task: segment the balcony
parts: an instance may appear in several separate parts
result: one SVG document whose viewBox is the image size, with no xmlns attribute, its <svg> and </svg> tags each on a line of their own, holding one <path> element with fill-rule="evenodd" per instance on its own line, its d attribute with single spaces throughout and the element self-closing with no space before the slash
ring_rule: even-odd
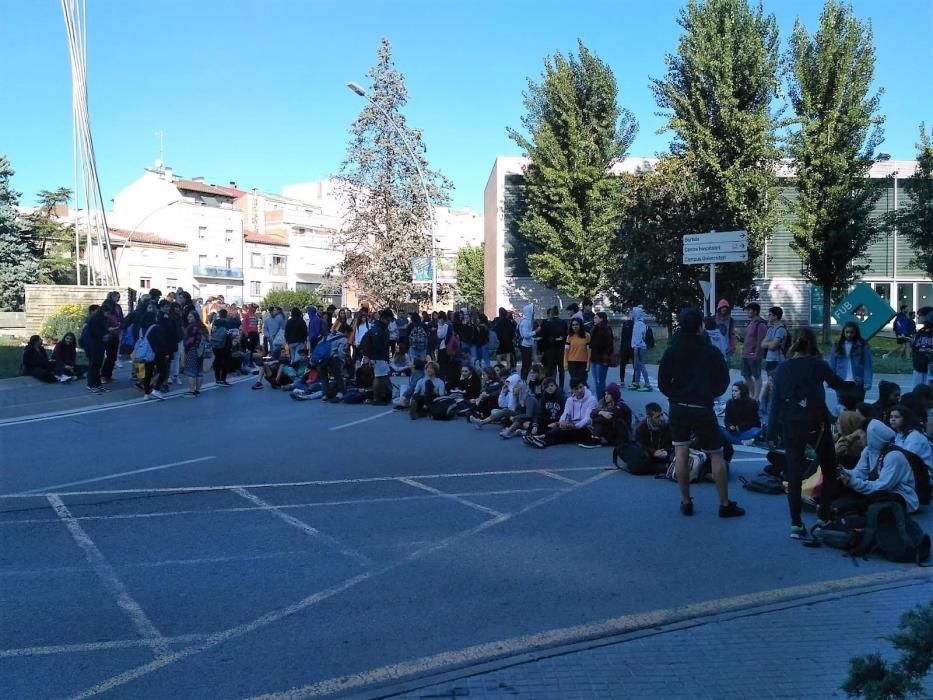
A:
<svg viewBox="0 0 933 700">
<path fill-rule="evenodd" d="M 287 277 L 287 264 L 269 264 L 269 275 L 277 277 Z"/>
<path fill-rule="evenodd" d="M 205 277 L 229 279 L 243 279 L 243 273 L 241 268 L 206 266 L 196 266 L 193 267 L 193 273 L 195 277 Z"/>
</svg>

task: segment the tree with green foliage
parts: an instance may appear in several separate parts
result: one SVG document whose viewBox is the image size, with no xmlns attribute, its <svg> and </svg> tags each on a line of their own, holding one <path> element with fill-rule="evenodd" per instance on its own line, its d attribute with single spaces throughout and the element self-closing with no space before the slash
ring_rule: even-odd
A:
<svg viewBox="0 0 933 700">
<path fill-rule="evenodd" d="M 311 305 L 317 306 L 322 304 L 320 297 L 315 292 L 308 290 L 273 289 L 267 293 L 259 305 L 262 310 L 267 310 L 275 306 L 280 307 L 288 314 L 291 308 L 296 307 L 304 311 Z"/>
<path fill-rule="evenodd" d="M 471 308 L 482 309 L 484 302 L 484 244 L 477 246 L 466 246 L 458 249 L 455 265 L 457 276 L 456 288 L 458 297 L 468 304 Z"/>
<path fill-rule="evenodd" d="M 881 91 L 871 94 L 875 63 L 875 53 L 870 22 L 857 20 L 850 6 L 827 0 L 821 16 L 819 29 L 811 36 L 798 19 L 792 34 L 788 51 L 789 77 L 788 95 L 795 114 L 794 127 L 788 137 L 788 153 L 794 161 L 797 196 L 789 205 L 793 216 L 787 223 L 792 235 L 791 247 L 801 259 L 804 276 L 823 289 L 823 342 L 829 342 L 831 301 L 835 292 L 842 292 L 870 266 L 864 257 L 869 247 L 884 231 L 884 222 L 871 213 L 888 182 L 866 177 L 874 162 L 875 149 L 883 140 L 883 117 L 878 114 Z"/>
<path fill-rule="evenodd" d="M 29 247 L 25 241 L 23 227 L 16 209 L 20 194 L 12 189 L 10 182 L 14 172 L 6 155 L 0 153 L 0 310 L 13 311 L 21 309 L 25 296 L 24 285 L 36 282 L 38 273 L 36 264 L 30 255 Z"/>
<path fill-rule="evenodd" d="M 620 230 L 618 247 L 626 252 L 612 279 L 614 306 L 625 308 L 641 305 L 656 317 L 661 324 L 670 327 L 678 311 L 685 306 L 703 304 L 699 280 L 705 276 L 705 267 L 682 265 L 682 236 L 696 231 L 706 213 L 698 177 L 693 170 L 690 157 L 667 156 L 659 161 L 652 171 L 622 175 L 626 201 L 625 214 Z"/>
<path fill-rule="evenodd" d="M 899 624 L 900 631 L 885 638 L 903 654 L 898 661 L 890 665 L 877 653 L 851 659 L 849 675 L 842 688 L 849 697 L 871 700 L 898 700 L 923 695 L 923 681 L 933 668 L 933 602 L 925 605 L 920 605 L 902 615 Z"/>
<path fill-rule="evenodd" d="M 70 189 L 62 187 L 55 190 L 43 190 L 39 192 L 36 210 L 22 217 L 25 239 L 38 266 L 38 282 L 48 284 L 76 284 L 77 280 L 74 262 L 74 224 L 62 225 L 56 215 L 56 210 L 59 205 L 67 204 L 72 195 Z"/>
<path fill-rule="evenodd" d="M 431 255 L 432 206 L 446 206 L 449 202 L 450 180 L 429 167 L 420 131 L 409 126 L 401 110 L 409 99 L 403 76 L 393 65 L 390 42 L 383 37 L 378 53 L 377 63 L 369 72 L 371 87 L 362 109 L 350 129 L 351 136 L 338 178 L 347 213 L 346 222 L 336 238 L 345 255 L 339 269 L 356 286 L 359 297 L 378 307 L 397 307 L 419 293 L 412 281 L 412 258 Z M 419 168 L 423 175 L 430 203 L 426 199 Z"/>
<path fill-rule="evenodd" d="M 748 231 L 748 263 L 730 263 L 717 268 L 717 294 L 737 302 L 755 297 L 754 280 L 764 246 L 777 224 L 777 181 L 774 167 L 781 154 L 777 140 L 778 115 L 772 112 L 772 104 L 778 95 L 780 57 L 779 32 L 774 14 L 765 14 L 760 3 L 752 10 L 746 0 L 690 0 L 681 11 L 678 22 L 683 30 L 676 53 L 666 55 L 667 73 L 664 79 L 651 79 L 655 99 L 668 116 L 667 128 L 675 133 L 670 152 L 676 157 L 688 159 L 683 173 L 697 180 L 690 188 L 700 200 L 689 205 L 694 212 L 694 229 L 683 233 L 742 230 Z M 651 267 L 662 275 L 666 269 L 657 263 Z"/>
<path fill-rule="evenodd" d="M 894 219 L 899 231 L 910 243 L 914 251 L 912 264 L 924 272 L 928 277 L 933 278 L 933 128 L 928 135 L 922 122 L 920 128 L 920 142 L 918 143 L 917 166 L 914 174 L 903 183 L 909 198 L 905 206 L 895 213 Z"/>
<path fill-rule="evenodd" d="M 529 80 L 523 101 L 527 112 L 521 121 L 528 137 L 508 128 L 509 137 L 520 146 L 532 162 L 525 172 L 528 206 L 519 228 L 529 247 L 527 262 L 532 276 L 539 282 L 573 296 L 591 296 L 607 291 L 618 257 L 614 244 L 623 212 L 621 184 L 610 168 L 625 156 L 637 130 L 637 124 L 631 113 L 619 107 L 617 84 L 611 69 L 580 41 L 577 56 L 558 53 L 546 59 L 540 84 Z"/>
</svg>

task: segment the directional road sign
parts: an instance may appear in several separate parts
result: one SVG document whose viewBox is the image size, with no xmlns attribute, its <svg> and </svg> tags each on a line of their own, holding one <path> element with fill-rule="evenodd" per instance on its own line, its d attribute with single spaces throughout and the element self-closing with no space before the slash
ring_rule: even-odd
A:
<svg viewBox="0 0 933 700">
<path fill-rule="evenodd" d="M 703 234 L 688 234 L 683 237 L 683 264 L 712 264 L 730 262 L 739 262 L 747 260 L 747 232 L 743 230 L 730 232 L 715 232 Z"/>
</svg>

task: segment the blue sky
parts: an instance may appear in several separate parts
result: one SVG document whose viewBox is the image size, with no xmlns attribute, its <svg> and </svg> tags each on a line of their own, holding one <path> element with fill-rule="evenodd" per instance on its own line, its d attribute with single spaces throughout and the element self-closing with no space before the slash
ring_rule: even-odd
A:
<svg viewBox="0 0 933 700">
<path fill-rule="evenodd" d="M 641 127 L 630 153 L 647 157 L 665 150 L 670 136 L 656 133 L 662 124 L 647 81 L 664 73 L 664 53 L 675 49 L 680 30 L 675 20 L 681 2 L 670 0 L 563 1 L 543 0 L 352 0 L 342 3 L 313 0 L 163 0 L 88 0 L 88 51 L 90 111 L 103 193 L 107 200 L 159 157 L 158 129 L 165 133 L 165 160 L 178 174 L 275 192 L 285 184 L 321 178 L 338 171 L 350 125 L 362 104 L 344 85 L 349 79 L 364 83 L 382 35 L 392 41 L 396 64 L 406 77 L 411 99 L 405 112 L 411 124 L 423 129 L 430 162 L 454 180 L 453 204 L 482 210 L 482 195 L 495 155 L 517 153 L 505 126 L 519 126 L 527 77 L 539 77 L 545 56 L 557 50 L 574 51 L 578 36 L 615 70 L 622 104 L 634 112 Z M 37 191 L 72 184 L 70 72 L 63 20 L 58 1 L 5 2 L 0 30 L 5 65 L 0 74 L 0 151 L 8 154 L 16 171 L 13 186 L 24 193 L 22 204 L 32 204 Z M 919 121 L 933 122 L 933 3 L 929 0 L 855 0 L 857 16 L 872 19 L 877 53 L 876 80 L 886 90 L 882 100 L 886 137 L 881 149 L 896 158 L 914 158 Z M 779 17 L 783 46 L 797 16 L 813 31 L 823 3 L 813 0 L 770 0 L 765 7 Z"/>
</svg>

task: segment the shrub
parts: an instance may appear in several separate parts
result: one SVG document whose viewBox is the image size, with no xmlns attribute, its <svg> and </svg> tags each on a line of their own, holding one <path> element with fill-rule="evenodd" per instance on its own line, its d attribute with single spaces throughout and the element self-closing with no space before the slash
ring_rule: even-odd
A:
<svg viewBox="0 0 933 700">
<path fill-rule="evenodd" d="M 268 292 L 260 304 L 262 310 L 267 310 L 273 306 L 277 306 L 282 308 L 287 316 L 291 308 L 297 307 L 303 311 L 310 305 L 319 305 L 322 303 L 317 294 L 311 291 L 301 290 L 274 289 Z"/>
<path fill-rule="evenodd" d="M 87 307 L 77 304 L 65 304 L 57 308 L 43 320 L 40 329 L 40 334 L 46 341 L 57 342 L 68 332 L 73 332 L 78 339 L 87 315 Z"/>
</svg>

